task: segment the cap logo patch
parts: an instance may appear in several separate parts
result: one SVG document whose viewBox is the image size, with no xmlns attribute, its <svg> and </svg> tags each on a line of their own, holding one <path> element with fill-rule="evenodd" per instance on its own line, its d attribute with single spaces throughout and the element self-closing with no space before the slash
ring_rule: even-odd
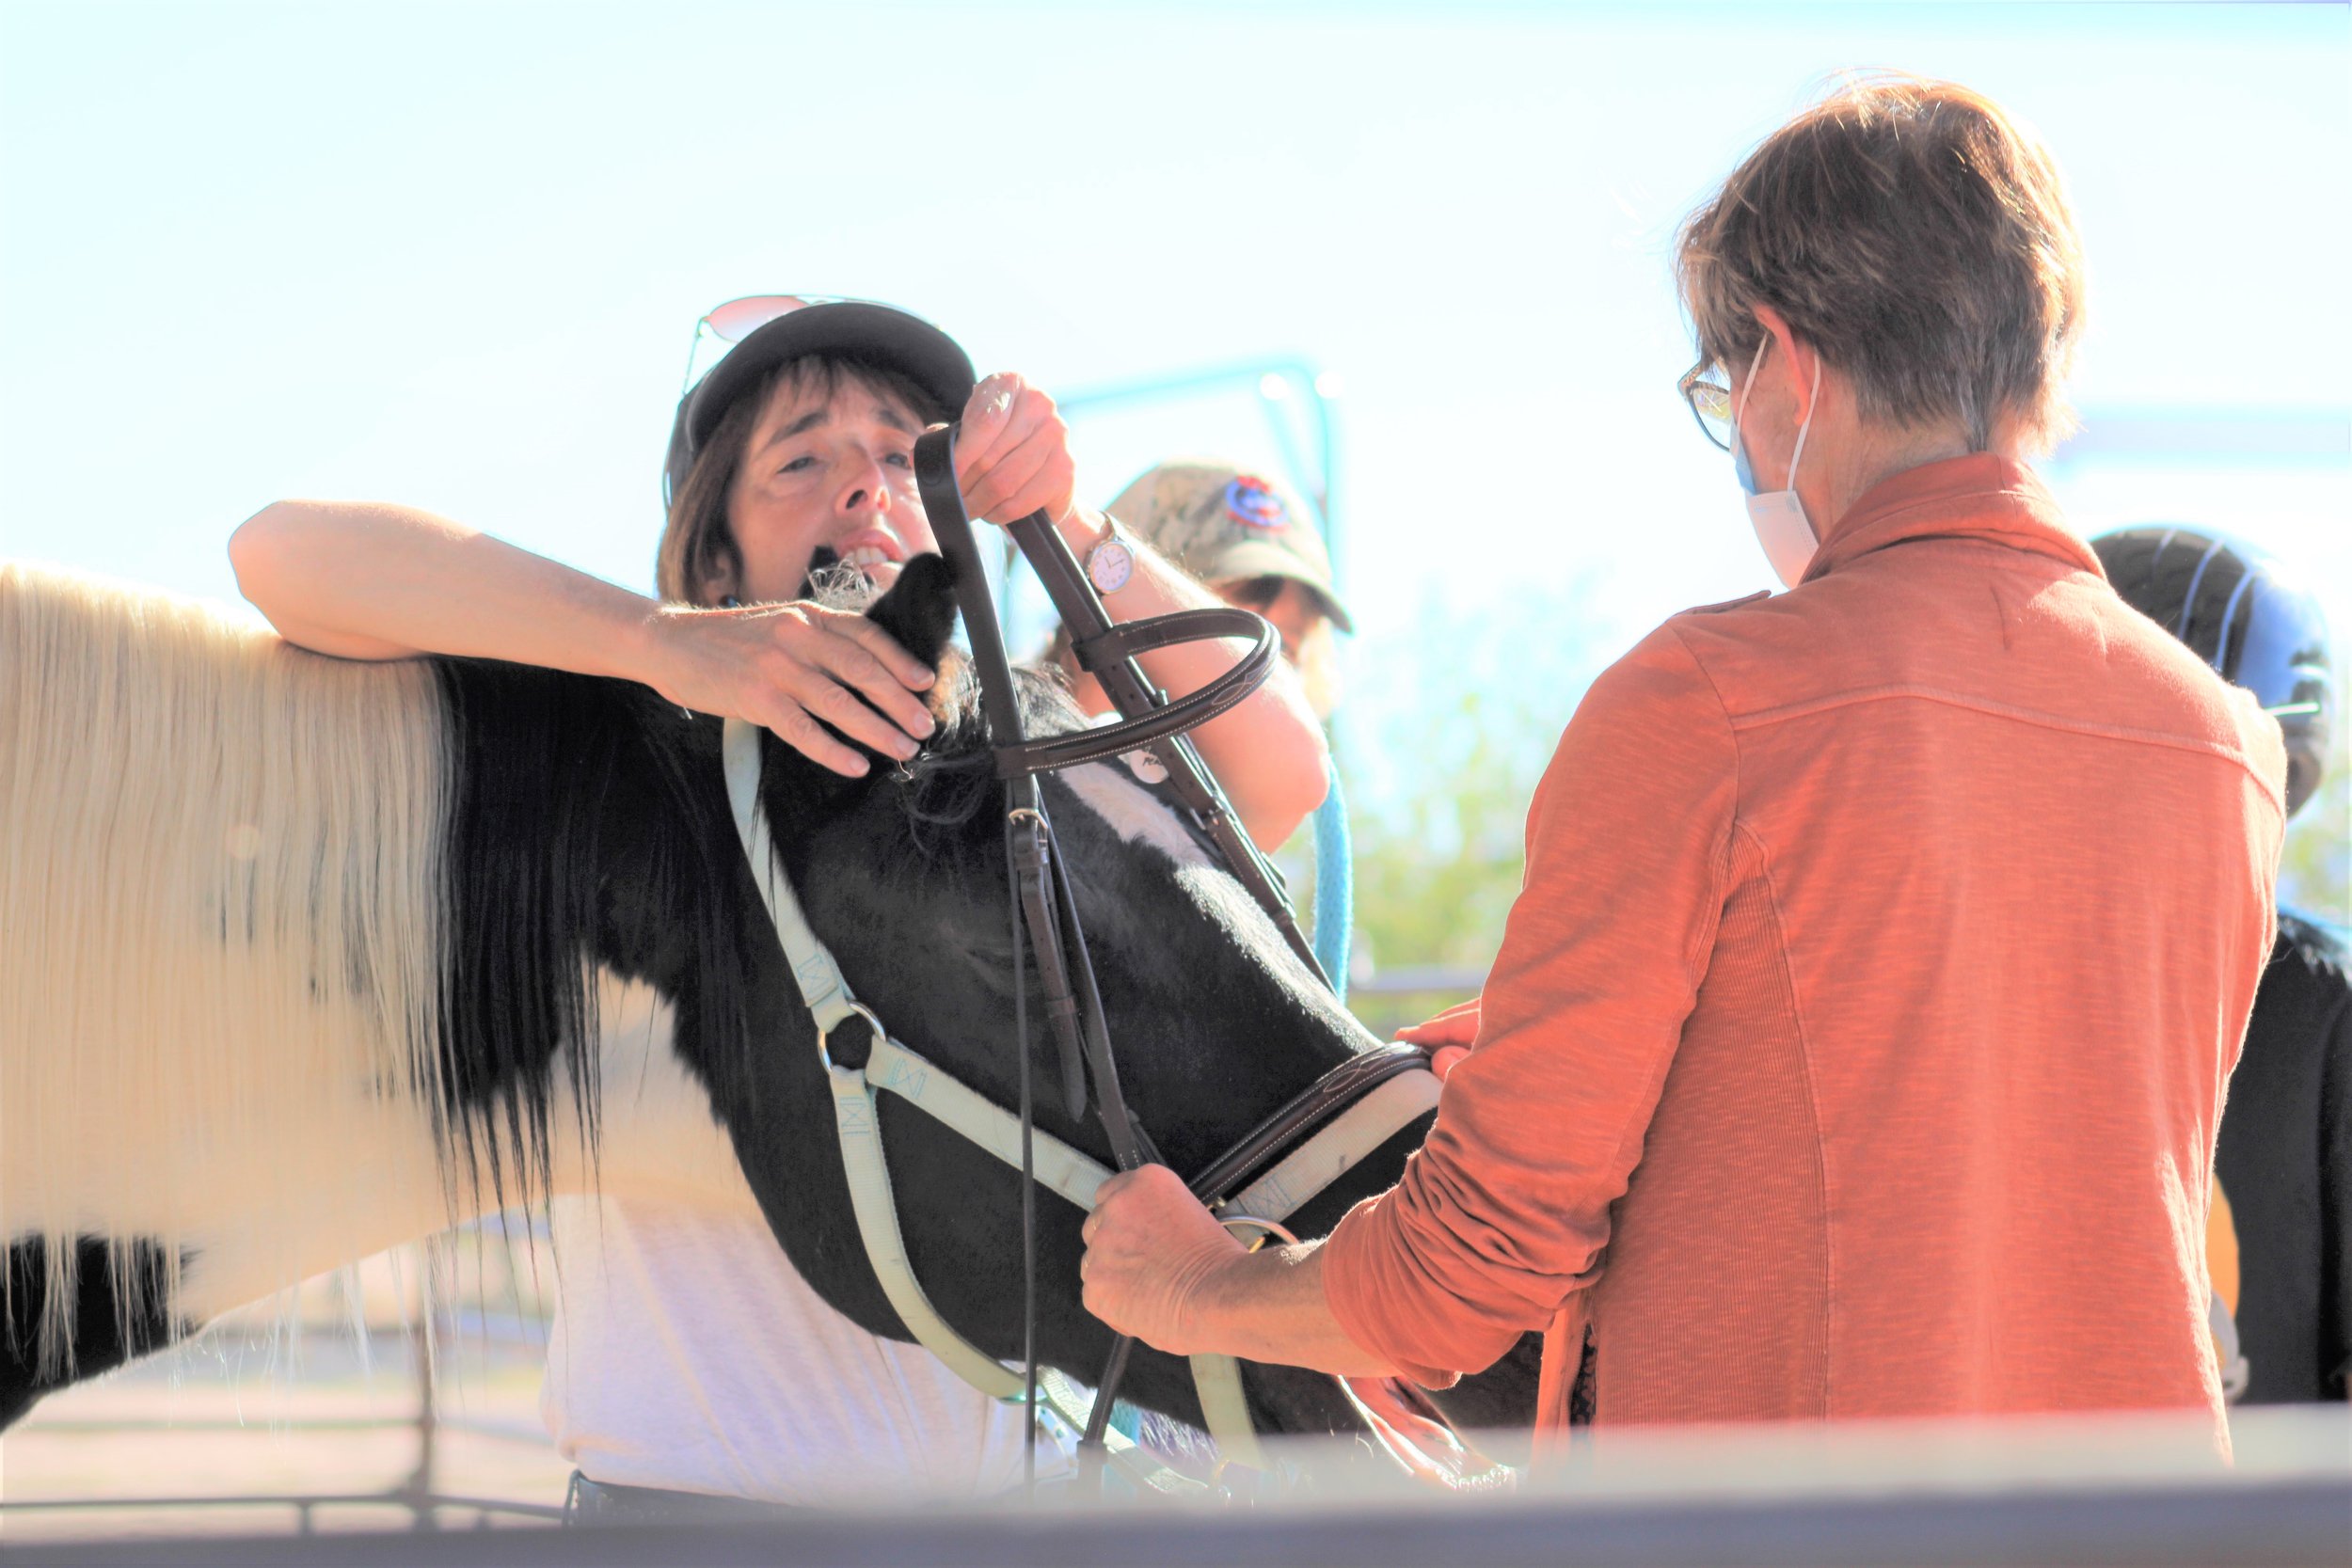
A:
<svg viewBox="0 0 2352 1568">
<path fill-rule="evenodd" d="M 1246 529 L 1264 532 L 1279 531 L 1290 524 L 1287 509 L 1266 482 L 1254 476 L 1239 475 L 1226 484 L 1223 496 L 1223 504 L 1228 515 Z"/>
</svg>

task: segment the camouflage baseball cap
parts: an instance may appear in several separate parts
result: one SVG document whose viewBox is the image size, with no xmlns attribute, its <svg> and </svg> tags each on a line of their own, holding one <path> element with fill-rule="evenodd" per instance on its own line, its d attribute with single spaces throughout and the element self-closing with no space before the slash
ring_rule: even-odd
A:
<svg viewBox="0 0 2352 1568">
<path fill-rule="evenodd" d="M 1314 515 L 1288 485 L 1214 459 L 1177 459 L 1155 466 L 1132 482 L 1105 509 L 1131 531 L 1200 579 L 1213 585 L 1266 577 L 1290 578 L 1310 588 L 1339 629 L 1353 633 L 1352 619 L 1334 590 L 1329 559 Z"/>
</svg>

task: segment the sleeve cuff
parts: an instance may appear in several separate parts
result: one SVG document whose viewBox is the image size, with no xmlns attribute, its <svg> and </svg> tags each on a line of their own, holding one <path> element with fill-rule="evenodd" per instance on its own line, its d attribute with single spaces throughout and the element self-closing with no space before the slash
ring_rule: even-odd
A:
<svg viewBox="0 0 2352 1568">
<path fill-rule="evenodd" d="M 1323 1281 L 1327 1305 L 1344 1334 L 1360 1348 L 1388 1361 L 1400 1376 L 1425 1388 L 1447 1389 L 1459 1381 L 1462 1372 L 1426 1365 L 1399 1351 L 1397 1339 L 1374 1305 L 1378 1293 L 1366 1259 L 1367 1250 L 1395 1244 L 1392 1229 L 1382 1223 L 1380 1196 L 1360 1201 L 1344 1215 L 1323 1246 Z"/>
</svg>

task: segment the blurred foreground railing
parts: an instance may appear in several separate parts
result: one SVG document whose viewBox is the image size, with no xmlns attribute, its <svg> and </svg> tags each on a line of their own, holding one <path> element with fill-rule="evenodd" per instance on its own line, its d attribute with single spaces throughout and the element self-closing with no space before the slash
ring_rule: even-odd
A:
<svg viewBox="0 0 2352 1568">
<path fill-rule="evenodd" d="M 548 1339 L 546 1308 L 529 1249 L 545 1243 L 543 1225 L 518 1217 L 480 1221 L 437 1242 L 438 1260 L 413 1244 L 310 1282 L 287 1295 L 229 1315 L 202 1337 L 114 1375 L 50 1396 L 0 1444 L 0 1548 L 10 1560 L 30 1543 L 164 1531 L 329 1533 L 397 1523 L 421 1531 L 560 1519 L 563 1479 L 543 1427 L 529 1418 Z"/>
<path fill-rule="evenodd" d="M 0 1504 L 0 1523 L 13 1515 L 237 1510 L 273 1512 L 283 1508 L 294 1521 L 296 1539 L 320 1535 L 320 1515 L 344 1510 L 380 1512 L 389 1507 L 407 1511 L 411 1532 L 447 1530 L 452 1527 L 445 1513 L 471 1514 L 470 1528 L 487 1528 L 501 1516 L 547 1525 L 560 1522 L 565 1510 L 559 1504 L 539 1504 L 516 1500 L 400 1489 L 344 1493 L 318 1491 L 278 1494 L 61 1499 Z M 6 1555 L 11 1563 L 22 1560 L 27 1548 L 12 1545 Z M 102 1556 L 113 1547 L 108 1542 L 84 1542 Z"/>
<path fill-rule="evenodd" d="M 2238 1463 L 2225 1466 L 2204 1443 L 2201 1423 L 2156 1419 L 2033 1419 L 1975 1423 L 1867 1423 L 1607 1434 L 1512 1495 L 1459 1497 L 1426 1493 L 1374 1472 L 1349 1446 L 1289 1446 L 1282 1458 L 1316 1473 L 1311 1496 L 1261 1496 L 1247 1505 L 1092 1505 L 1067 1495 L 1036 1507 L 950 1505 L 909 1497 L 899 1478 L 878 1478 L 874 1509 L 817 1512 L 774 1526 L 548 1530 L 85 1543 L 12 1550 L 22 1568 L 85 1565 L 473 1564 L 1038 1564 L 1089 1568 L 1239 1563 L 1468 1568 L 1504 1564 L 2338 1564 L 2352 1560 L 2352 1419 L 2335 1409 L 2248 1412 L 2235 1424 Z"/>
</svg>

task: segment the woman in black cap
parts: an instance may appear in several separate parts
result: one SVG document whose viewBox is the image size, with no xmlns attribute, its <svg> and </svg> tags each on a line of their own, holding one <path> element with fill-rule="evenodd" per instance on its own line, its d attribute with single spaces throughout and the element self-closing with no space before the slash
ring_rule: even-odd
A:
<svg viewBox="0 0 2352 1568">
<path fill-rule="evenodd" d="M 926 321 L 882 305 L 770 296 L 723 305 L 697 326 L 738 345 L 681 400 L 670 445 L 658 603 L 443 519 L 400 506 L 281 501 L 240 528 L 230 550 L 245 593 L 292 641 L 343 657 L 388 658 L 423 652 L 491 657 L 638 680 L 690 708 L 758 721 L 822 765 L 855 775 L 867 764 L 825 724 L 886 755 L 913 756 L 932 724 L 920 695 L 933 675 L 856 611 L 818 603 L 811 580 L 830 564 L 886 583 L 905 559 L 934 547 L 913 479 L 912 443 L 926 424 L 961 416 L 957 473 L 971 513 L 1001 523 L 1043 508 L 1086 565 L 1112 617 L 1122 621 L 1217 601 L 1102 515 L 1075 505 L 1066 431 L 1049 398 L 1012 374 L 978 381 L 960 346 Z M 928 1351 L 868 1335 L 815 1295 L 786 1259 L 716 1134 L 723 1199 L 556 1205 L 562 1293 L 543 1403 L 560 1449 L 577 1465 L 580 1512 L 653 1520 L 756 1503 L 807 1505 L 891 1490 L 980 1495 L 1010 1485 L 1021 1476 L 1022 1416 L 963 1384 Z M 1280 673 L 1243 705 L 1195 733 L 1252 838 L 1271 848 L 1316 806 L 1326 787 L 1322 734 L 1294 678 Z M 1145 656 L 1152 678 L 1180 694 L 1230 668 L 1233 651 L 1207 642 Z"/>
</svg>

